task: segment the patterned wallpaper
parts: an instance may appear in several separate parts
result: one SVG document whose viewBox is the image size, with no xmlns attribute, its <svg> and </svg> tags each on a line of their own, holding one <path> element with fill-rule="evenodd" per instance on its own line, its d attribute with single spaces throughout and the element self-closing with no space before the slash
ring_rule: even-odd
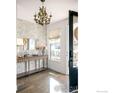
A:
<svg viewBox="0 0 124 93">
<path fill-rule="evenodd" d="M 39 41 L 40 42 L 46 43 L 45 42 L 45 32 L 43 30 L 42 26 L 37 24 L 26 21 L 21 19 L 17 19 L 16 22 L 16 37 L 19 38 L 27 38 L 38 39 Z"/>
<path fill-rule="evenodd" d="M 16 21 L 16 37 L 19 38 L 27 38 L 38 39 L 38 43 L 40 44 L 41 43 L 45 43 L 45 40 L 46 36 L 45 38 L 46 34 L 44 30 L 43 32 L 43 30 L 42 26 L 41 26 L 37 24 L 32 23 L 24 20 L 18 19 Z M 25 71 L 24 66 L 26 64 L 22 63 L 17 63 L 17 74 L 21 73 Z M 32 61 L 30 69 L 34 69 L 35 67 L 34 61 Z"/>
</svg>

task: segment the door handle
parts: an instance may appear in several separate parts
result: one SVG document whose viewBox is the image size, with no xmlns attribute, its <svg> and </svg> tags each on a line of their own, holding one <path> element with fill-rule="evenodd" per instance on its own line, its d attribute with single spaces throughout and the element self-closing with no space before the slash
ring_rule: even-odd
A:
<svg viewBox="0 0 124 93">
<path fill-rule="evenodd" d="M 73 52 L 74 51 L 70 50 L 69 55 L 70 58 L 73 58 Z"/>
<path fill-rule="evenodd" d="M 69 67 L 71 68 L 73 65 L 73 52 L 74 51 L 70 50 L 69 55 Z"/>
</svg>

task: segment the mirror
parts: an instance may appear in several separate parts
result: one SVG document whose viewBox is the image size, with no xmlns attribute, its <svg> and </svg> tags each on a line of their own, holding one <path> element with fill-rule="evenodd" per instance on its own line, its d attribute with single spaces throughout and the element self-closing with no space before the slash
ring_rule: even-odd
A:
<svg viewBox="0 0 124 93">
<path fill-rule="evenodd" d="M 23 56 L 25 54 L 29 54 L 29 49 L 31 51 L 32 50 L 36 50 L 36 47 L 37 39 L 25 38 L 17 38 L 16 42 L 17 48 L 17 55 L 20 54 L 22 54 L 19 56 Z"/>
<path fill-rule="evenodd" d="M 26 38 L 17 38 L 16 42 L 17 48 L 17 56 L 20 57 L 27 55 L 30 55 L 28 56 L 33 55 L 47 55 L 46 46 L 42 41 L 38 39 Z"/>
</svg>

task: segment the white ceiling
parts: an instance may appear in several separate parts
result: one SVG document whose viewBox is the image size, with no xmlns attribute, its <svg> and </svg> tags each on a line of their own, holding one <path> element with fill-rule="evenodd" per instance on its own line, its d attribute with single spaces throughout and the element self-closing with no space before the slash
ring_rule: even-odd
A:
<svg viewBox="0 0 124 93">
<path fill-rule="evenodd" d="M 45 5 L 49 13 L 51 12 L 52 16 L 53 16 L 51 21 L 52 23 L 58 21 L 62 20 L 68 17 L 68 11 L 71 10 L 77 11 L 78 9 L 78 0 L 45 0 Z M 39 8 L 41 5 L 42 4 L 40 0 L 17 0 L 17 18 L 29 21 L 34 23 L 33 16 L 35 13 L 35 12 L 37 13 L 39 9 Z"/>
</svg>

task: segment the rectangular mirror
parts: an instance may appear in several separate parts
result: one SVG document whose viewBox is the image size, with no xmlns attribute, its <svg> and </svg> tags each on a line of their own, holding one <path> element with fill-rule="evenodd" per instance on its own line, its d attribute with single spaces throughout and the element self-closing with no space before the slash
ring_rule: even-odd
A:
<svg viewBox="0 0 124 93">
<path fill-rule="evenodd" d="M 25 54 L 29 54 L 29 51 L 36 50 L 36 47 L 37 39 L 25 38 L 17 38 L 16 44 L 17 46 L 17 55 L 22 56 Z"/>
</svg>

